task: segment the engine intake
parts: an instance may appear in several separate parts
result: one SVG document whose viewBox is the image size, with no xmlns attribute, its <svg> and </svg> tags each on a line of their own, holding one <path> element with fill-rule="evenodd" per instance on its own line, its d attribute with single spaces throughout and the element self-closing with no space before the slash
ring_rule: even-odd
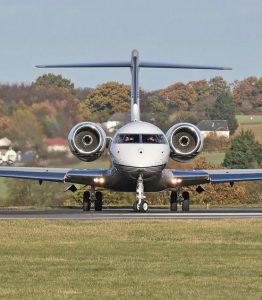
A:
<svg viewBox="0 0 262 300">
<path fill-rule="evenodd" d="M 75 156 L 81 160 L 86 161 L 93 161 L 99 158 L 102 154 L 105 149 L 106 145 L 106 135 L 103 129 L 99 125 L 92 122 L 83 122 L 74 126 L 71 130 L 68 136 L 68 141 L 69 147 L 71 151 Z"/>
<path fill-rule="evenodd" d="M 170 155 L 173 160 L 181 162 L 185 162 L 189 161 L 197 156 L 201 151 L 203 147 L 203 138 L 201 133 L 199 129 L 195 125 L 188 123 L 180 123 L 171 127 L 168 131 L 166 135 L 170 145 L 171 150 Z"/>
</svg>

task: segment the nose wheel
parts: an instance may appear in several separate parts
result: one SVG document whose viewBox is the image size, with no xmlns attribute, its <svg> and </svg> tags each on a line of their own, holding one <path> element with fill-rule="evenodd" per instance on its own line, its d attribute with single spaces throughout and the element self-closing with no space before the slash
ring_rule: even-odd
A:
<svg viewBox="0 0 262 300">
<path fill-rule="evenodd" d="M 142 174 L 140 174 L 137 181 L 136 196 L 136 200 L 133 205 L 133 208 L 135 212 L 142 212 L 144 213 L 148 211 L 148 202 L 146 201 L 146 197 L 144 194 L 144 189 L 143 178 Z"/>
</svg>

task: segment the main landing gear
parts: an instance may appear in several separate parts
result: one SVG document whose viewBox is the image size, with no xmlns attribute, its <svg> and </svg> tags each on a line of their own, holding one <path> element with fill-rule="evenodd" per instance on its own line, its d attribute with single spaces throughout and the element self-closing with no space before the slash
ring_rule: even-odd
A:
<svg viewBox="0 0 262 300">
<path fill-rule="evenodd" d="M 181 191 L 179 190 L 177 191 L 172 191 L 170 197 L 170 210 L 173 211 L 177 211 L 177 209 L 178 203 L 182 203 L 182 211 L 189 211 L 190 205 L 190 197 L 189 192 L 185 191 L 181 193 Z"/>
<path fill-rule="evenodd" d="M 91 188 L 91 192 L 87 191 L 84 192 L 83 197 L 83 211 L 89 211 L 91 207 L 91 202 L 94 202 L 94 207 L 95 211 L 102 211 L 103 196 L 101 192 L 95 192 L 94 188 Z"/>
<path fill-rule="evenodd" d="M 143 178 L 142 174 L 140 174 L 137 181 L 136 194 L 136 200 L 133 205 L 133 207 L 134 211 L 139 212 L 147 212 L 148 210 L 148 203 L 146 202 L 146 198 L 144 194 L 144 189 Z"/>
</svg>

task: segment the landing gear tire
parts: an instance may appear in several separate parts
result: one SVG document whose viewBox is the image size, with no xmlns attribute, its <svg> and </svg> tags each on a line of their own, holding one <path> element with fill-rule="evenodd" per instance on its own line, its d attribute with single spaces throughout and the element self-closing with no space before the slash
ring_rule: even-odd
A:
<svg viewBox="0 0 262 300">
<path fill-rule="evenodd" d="M 83 211 L 89 211 L 91 206 L 90 192 L 89 191 L 85 191 L 83 195 Z"/>
<path fill-rule="evenodd" d="M 177 211 L 177 209 L 178 201 L 177 203 L 178 196 L 177 192 L 173 191 L 172 190 L 170 197 L 170 211 Z"/>
<path fill-rule="evenodd" d="M 182 195 L 183 199 L 182 206 L 182 211 L 189 211 L 190 205 L 190 199 L 189 192 L 183 192 Z"/>
<path fill-rule="evenodd" d="M 148 211 L 148 203 L 146 201 L 142 201 L 140 204 L 140 212 L 143 212 L 144 213 Z"/>
<path fill-rule="evenodd" d="M 139 205 L 137 201 L 136 200 L 133 204 L 133 208 L 134 212 L 138 212 L 139 210 Z"/>
<path fill-rule="evenodd" d="M 149 207 L 148 202 L 144 201 L 142 201 L 139 205 L 138 201 L 135 201 L 133 205 L 133 210 L 136 212 L 143 212 L 143 213 L 147 212 Z"/>
<path fill-rule="evenodd" d="M 96 192 L 95 195 L 96 199 L 95 200 L 95 211 L 102 211 L 102 207 L 103 197 L 101 192 Z"/>
</svg>

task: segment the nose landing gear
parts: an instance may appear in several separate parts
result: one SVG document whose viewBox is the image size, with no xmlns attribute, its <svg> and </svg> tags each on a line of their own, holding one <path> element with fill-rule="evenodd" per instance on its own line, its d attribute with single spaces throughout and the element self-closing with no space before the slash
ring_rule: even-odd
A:
<svg viewBox="0 0 262 300">
<path fill-rule="evenodd" d="M 137 181 L 136 194 L 136 201 L 134 202 L 133 207 L 134 211 L 139 212 L 147 212 L 148 210 L 148 204 L 146 200 L 146 196 L 144 194 L 144 189 L 143 178 L 142 174 L 140 174 Z"/>
<path fill-rule="evenodd" d="M 170 197 L 170 211 L 177 211 L 178 205 L 178 203 L 182 203 L 182 211 L 189 211 L 190 205 L 190 196 L 189 192 L 185 191 L 183 192 L 182 193 L 180 189 L 177 191 L 172 191 Z"/>
</svg>

